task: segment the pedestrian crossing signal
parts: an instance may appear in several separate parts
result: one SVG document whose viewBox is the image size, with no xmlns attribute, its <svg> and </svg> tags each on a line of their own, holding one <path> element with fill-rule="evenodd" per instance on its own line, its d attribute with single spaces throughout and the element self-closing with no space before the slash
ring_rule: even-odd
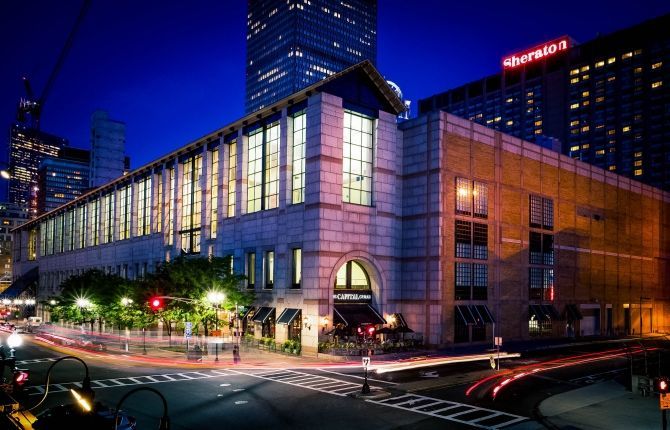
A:
<svg viewBox="0 0 670 430">
<path fill-rule="evenodd" d="M 663 394 L 668 393 L 670 390 L 670 382 L 667 377 L 657 377 L 655 383 L 655 387 L 657 392 Z"/>
</svg>

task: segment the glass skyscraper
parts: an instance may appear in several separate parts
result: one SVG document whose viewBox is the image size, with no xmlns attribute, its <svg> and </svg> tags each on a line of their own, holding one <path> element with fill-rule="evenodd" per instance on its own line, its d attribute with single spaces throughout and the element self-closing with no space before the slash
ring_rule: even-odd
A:
<svg viewBox="0 0 670 430">
<path fill-rule="evenodd" d="M 247 20 L 247 52 L 245 113 L 254 112 L 329 76 L 366 59 L 376 64 L 377 0 L 249 0 Z"/>
</svg>

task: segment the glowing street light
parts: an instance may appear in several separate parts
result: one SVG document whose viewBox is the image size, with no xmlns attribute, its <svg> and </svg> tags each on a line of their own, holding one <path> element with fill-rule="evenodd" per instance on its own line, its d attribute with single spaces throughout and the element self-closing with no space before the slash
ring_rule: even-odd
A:
<svg viewBox="0 0 670 430">
<path fill-rule="evenodd" d="M 225 298 L 225 294 L 215 290 L 211 290 L 207 293 L 206 300 L 213 304 L 215 309 L 215 328 L 218 333 L 218 308 L 219 304 L 223 302 Z M 219 362 L 218 353 L 218 339 L 216 339 L 215 346 L 215 361 Z"/>
<path fill-rule="evenodd" d="M 82 308 L 87 308 L 91 307 L 92 304 L 91 301 L 85 298 L 77 298 L 75 303 L 77 307 Z"/>
</svg>

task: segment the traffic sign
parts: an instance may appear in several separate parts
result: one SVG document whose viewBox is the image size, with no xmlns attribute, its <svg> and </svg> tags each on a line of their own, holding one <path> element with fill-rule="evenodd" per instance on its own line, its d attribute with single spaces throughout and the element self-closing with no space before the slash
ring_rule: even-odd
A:
<svg viewBox="0 0 670 430">
<path fill-rule="evenodd" d="M 362 357 L 362 364 L 364 367 L 368 367 L 370 365 L 370 361 L 371 361 L 370 357 L 364 357 L 366 356 Z"/>
<path fill-rule="evenodd" d="M 192 334 L 192 322 L 186 322 L 185 325 L 185 336 L 186 338 L 190 338 Z"/>
<path fill-rule="evenodd" d="M 496 336 L 494 339 L 494 345 L 497 346 L 502 346 L 503 339 L 500 337 Z"/>
<path fill-rule="evenodd" d="M 660 408 L 661 410 L 665 410 L 670 409 L 670 393 L 661 393 L 659 397 L 660 401 Z"/>
</svg>

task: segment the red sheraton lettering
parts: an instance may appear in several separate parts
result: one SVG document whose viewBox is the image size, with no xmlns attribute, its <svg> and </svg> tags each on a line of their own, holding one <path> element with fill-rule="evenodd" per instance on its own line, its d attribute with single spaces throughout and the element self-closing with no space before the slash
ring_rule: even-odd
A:
<svg viewBox="0 0 670 430">
<path fill-rule="evenodd" d="M 569 45 L 567 36 L 560 39 L 546 43 L 519 54 L 514 54 L 503 59 L 503 68 L 507 69 L 517 67 L 521 65 L 533 62 L 567 49 Z"/>
</svg>

